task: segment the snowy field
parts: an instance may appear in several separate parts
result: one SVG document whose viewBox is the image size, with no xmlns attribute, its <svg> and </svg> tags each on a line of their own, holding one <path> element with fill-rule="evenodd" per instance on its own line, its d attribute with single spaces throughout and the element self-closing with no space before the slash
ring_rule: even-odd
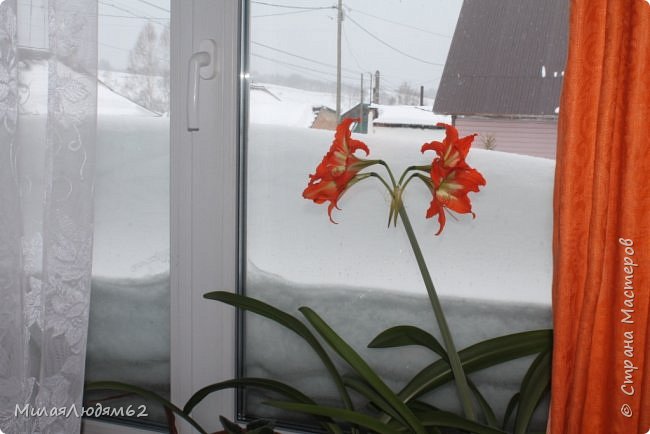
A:
<svg viewBox="0 0 650 434">
<path fill-rule="evenodd" d="M 342 210 L 333 213 L 337 226 L 329 222 L 325 205 L 318 206 L 300 197 L 308 178 L 332 142 L 332 133 L 272 126 L 252 126 L 250 143 L 248 195 L 248 266 L 247 293 L 300 315 L 296 309 L 306 304 L 318 312 L 397 388 L 412 374 L 433 360 L 430 354 L 414 349 L 393 351 L 363 349 L 381 331 L 393 325 L 412 324 L 437 333 L 425 289 L 402 226 L 387 228 L 388 196 L 379 183 L 371 180 L 354 186 L 339 203 Z M 448 219 L 443 233 L 436 238 L 437 221 L 423 218 L 431 198 L 423 184 L 414 182 L 405 194 L 405 203 L 427 260 L 459 348 L 502 334 L 551 327 L 551 252 L 553 160 L 475 149 L 470 152 L 468 163 L 482 172 L 488 183 L 479 194 L 471 194 L 476 220 L 466 215 Z M 335 396 L 335 390 L 313 355 L 296 336 L 249 314 L 246 353 L 247 375 L 282 379 L 305 391 L 310 391 L 325 399 Z M 398 175 L 408 165 L 429 163 L 434 153 L 419 154 L 421 143 L 408 137 L 400 139 L 358 135 L 371 149 L 370 158 L 384 158 Z M 530 360 L 514 362 L 472 377 L 501 414 L 516 389 Z M 441 408 L 456 409 L 453 391 L 449 389 L 432 399 Z M 429 140 L 440 139 L 444 132 L 431 130 Z"/>
</svg>

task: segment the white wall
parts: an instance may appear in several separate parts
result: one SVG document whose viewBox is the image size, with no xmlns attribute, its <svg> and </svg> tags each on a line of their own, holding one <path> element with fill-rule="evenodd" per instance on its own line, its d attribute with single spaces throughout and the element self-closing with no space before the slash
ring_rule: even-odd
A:
<svg viewBox="0 0 650 434">
<path fill-rule="evenodd" d="M 476 133 L 480 134 L 474 142 L 473 147 L 483 148 L 483 138 L 491 134 L 495 139 L 496 146 L 495 150 L 540 157 L 555 159 L 557 135 L 557 120 L 551 119 L 546 120 L 514 119 L 482 118 L 476 117 L 458 117 L 455 122 L 461 136 Z"/>
</svg>

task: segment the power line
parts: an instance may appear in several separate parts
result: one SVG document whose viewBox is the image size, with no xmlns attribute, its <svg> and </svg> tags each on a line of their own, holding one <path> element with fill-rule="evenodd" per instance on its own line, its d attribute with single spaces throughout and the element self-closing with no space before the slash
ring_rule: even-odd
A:
<svg viewBox="0 0 650 434">
<path fill-rule="evenodd" d="M 347 7 L 348 11 L 349 11 L 370 17 L 386 22 L 396 25 L 434 35 L 447 38 L 451 38 L 451 36 L 417 27 L 407 24 L 380 17 L 369 13 Z"/>
<path fill-rule="evenodd" d="M 170 10 L 157 5 L 145 0 L 136 0 L 151 7 L 161 10 L 165 12 L 170 13 Z"/>
<path fill-rule="evenodd" d="M 346 45 L 351 56 L 360 70 L 364 69 L 360 64 L 357 58 L 354 54 L 352 50 L 351 45 L 347 36 L 347 32 L 343 30 L 343 34 L 346 44 Z"/>
<path fill-rule="evenodd" d="M 289 56 L 314 63 L 319 65 L 324 66 L 331 68 L 336 68 L 336 66 L 302 56 L 293 53 L 274 47 L 264 44 L 258 42 L 252 41 L 251 43 L 258 46 L 269 49 L 273 51 L 279 52 Z M 355 70 L 347 68 L 342 68 L 349 72 L 357 73 L 361 73 L 361 70 Z"/>
<path fill-rule="evenodd" d="M 444 66 L 444 64 L 437 63 L 428 61 L 411 55 L 389 44 L 362 26 L 352 18 L 348 16 L 348 19 L 354 24 L 371 37 L 376 40 L 382 44 L 403 55 L 404 56 L 423 63 L 432 65 L 437 66 Z"/>
<path fill-rule="evenodd" d="M 98 14 L 98 16 L 103 17 L 115 18 L 134 19 L 153 21 L 162 21 L 167 22 L 171 21 L 167 18 L 157 17 L 134 16 L 121 15 L 105 14 Z"/>
<path fill-rule="evenodd" d="M 251 3 L 257 4 L 274 7 L 290 9 L 313 10 L 335 9 L 337 7 L 333 6 L 313 7 L 297 6 L 278 4 L 259 1 L 251 1 Z"/>
<path fill-rule="evenodd" d="M 169 22 L 170 18 L 137 15 L 133 12 L 129 10 L 130 15 L 123 15 L 111 14 L 97 13 L 97 16 L 102 17 L 114 18 L 133 19 L 137 19 L 151 21 L 162 21 Z M 45 10 L 48 9 L 44 6 L 32 5 L 26 2 L 18 2 L 21 4 L 36 9 Z M 111 7 L 116 7 L 116 5 L 105 3 L 99 0 L 99 2 Z"/>
<path fill-rule="evenodd" d="M 255 18 L 270 17 L 277 16 L 290 15 L 307 13 L 311 12 L 315 12 L 317 10 L 299 10 L 297 11 L 293 11 L 277 13 L 270 14 L 256 15 L 251 16 L 251 18 Z"/>
<path fill-rule="evenodd" d="M 98 0 L 98 2 L 106 6 L 112 7 L 123 12 L 128 14 L 134 17 L 138 18 L 151 20 L 152 17 L 142 16 L 144 15 L 139 15 L 133 12 L 133 11 L 103 0 Z M 154 20 L 150 22 L 152 22 L 158 24 L 162 26 L 163 24 L 157 21 Z"/>
<path fill-rule="evenodd" d="M 300 69 L 327 76 L 334 79 L 333 73 L 329 73 L 325 71 L 315 69 L 287 62 L 282 61 L 272 58 L 257 54 L 251 52 L 251 56 L 259 58 L 276 63 L 291 67 Z M 345 77 L 350 80 L 357 80 L 349 76 Z"/>
</svg>

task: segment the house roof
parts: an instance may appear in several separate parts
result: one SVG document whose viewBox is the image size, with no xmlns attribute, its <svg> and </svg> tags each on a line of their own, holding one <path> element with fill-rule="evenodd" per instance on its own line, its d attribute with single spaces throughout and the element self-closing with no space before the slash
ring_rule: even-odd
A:
<svg viewBox="0 0 650 434">
<path fill-rule="evenodd" d="M 449 114 L 527 116 L 553 116 L 557 115 L 567 52 L 568 16 L 568 0 L 464 0 L 434 105 L 434 112 Z"/>
</svg>

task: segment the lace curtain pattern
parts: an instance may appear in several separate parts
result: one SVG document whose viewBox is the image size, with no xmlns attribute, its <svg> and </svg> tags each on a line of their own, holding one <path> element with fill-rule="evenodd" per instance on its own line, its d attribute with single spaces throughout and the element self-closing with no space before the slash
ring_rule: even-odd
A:
<svg viewBox="0 0 650 434">
<path fill-rule="evenodd" d="M 80 419 L 74 416 L 67 417 L 52 415 L 52 409 L 81 407 L 90 286 L 93 208 L 94 148 L 96 129 L 97 0 L 50 0 L 30 5 L 16 0 L 0 0 L 0 429 L 6 433 L 73 433 L 79 431 Z M 47 409 L 46 414 L 33 417 L 25 409 Z M 34 20 L 40 11 L 40 20 Z"/>
</svg>

